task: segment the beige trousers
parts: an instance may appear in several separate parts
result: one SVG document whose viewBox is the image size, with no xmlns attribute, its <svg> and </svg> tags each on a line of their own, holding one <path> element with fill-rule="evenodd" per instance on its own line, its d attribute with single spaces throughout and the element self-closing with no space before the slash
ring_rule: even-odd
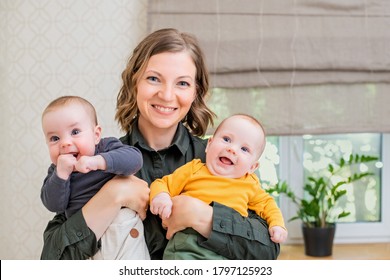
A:
<svg viewBox="0 0 390 280">
<path fill-rule="evenodd" d="M 136 212 L 127 208 L 122 208 L 118 215 L 103 235 L 101 239 L 101 249 L 90 259 L 95 260 L 150 260 L 150 257 L 144 236 L 144 229 L 142 221 Z"/>
</svg>

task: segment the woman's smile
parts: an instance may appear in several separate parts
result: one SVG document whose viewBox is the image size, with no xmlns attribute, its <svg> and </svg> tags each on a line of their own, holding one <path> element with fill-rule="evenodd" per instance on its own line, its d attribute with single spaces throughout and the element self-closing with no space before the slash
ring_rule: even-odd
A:
<svg viewBox="0 0 390 280">
<path fill-rule="evenodd" d="M 156 109 L 156 110 L 161 112 L 168 113 L 176 110 L 178 108 L 172 107 L 168 107 L 157 105 L 152 105 L 152 107 Z"/>
</svg>

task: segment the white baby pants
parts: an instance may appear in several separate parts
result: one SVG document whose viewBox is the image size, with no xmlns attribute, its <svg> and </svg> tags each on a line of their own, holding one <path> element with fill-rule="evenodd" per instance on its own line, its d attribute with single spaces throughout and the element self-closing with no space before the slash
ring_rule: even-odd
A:
<svg viewBox="0 0 390 280">
<path fill-rule="evenodd" d="M 101 249 L 90 259 L 95 260 L 150 260 L 150 257 L 144 236 L 144 229 L 142 221 L 136 212 L 128 208 L 122 208 L 117 216 L 103 235 L 101 239 Z"/>
</svg>

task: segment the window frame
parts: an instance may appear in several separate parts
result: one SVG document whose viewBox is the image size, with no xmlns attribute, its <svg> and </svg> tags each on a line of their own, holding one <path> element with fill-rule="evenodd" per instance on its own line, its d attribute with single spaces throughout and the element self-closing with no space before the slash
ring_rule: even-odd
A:
<svg viewBox="0 0 390 280">
<path fill-rule="evenodd" d="M 390 167 L 390 134 L 382 134 L 382 148 L 381 146 L 383 167 L 381 173 L 381 222 L 338 223 L 337 225 L 334 243 L 363 243 L 386 242 L 390 242 Z M 279 151 L 280 155 L 279 178 L 281 181 L 286 180 L 298 195 L 303 195 L 303 189 L 297 186 L 303 186 L 304 177 L 303 166 L 303 141 L 302 136 L 286 136 L 284 137 L 279 137 Z M 289 232 L 289 236 L 286 243 L 293 244 L 303 243 L 301 227 L 301 221 L 297 220 L 290 222 L 287 221 L 296 214 L 296 207 L 286 198 L 282 196 L 279 199 L 279 205 L 284 215 L 287 228 Z"/>
</svg>

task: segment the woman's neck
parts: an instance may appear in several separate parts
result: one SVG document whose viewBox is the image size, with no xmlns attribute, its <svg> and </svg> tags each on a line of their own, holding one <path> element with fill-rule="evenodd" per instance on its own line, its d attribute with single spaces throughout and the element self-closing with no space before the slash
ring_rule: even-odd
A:
<svg viewBox="0 0 390 280">
<path fill-rule="evenodd" d="M 161 150 L 170 146 L 176 133 L 177 127 L 167 128 L 161 128 L 161 129 L 154 127 L 151 128 L 150 125 L 139 119 L 138 122 L 138 128 L 148 145 L 153 149 L 157 151 Z"/>
</svg>

